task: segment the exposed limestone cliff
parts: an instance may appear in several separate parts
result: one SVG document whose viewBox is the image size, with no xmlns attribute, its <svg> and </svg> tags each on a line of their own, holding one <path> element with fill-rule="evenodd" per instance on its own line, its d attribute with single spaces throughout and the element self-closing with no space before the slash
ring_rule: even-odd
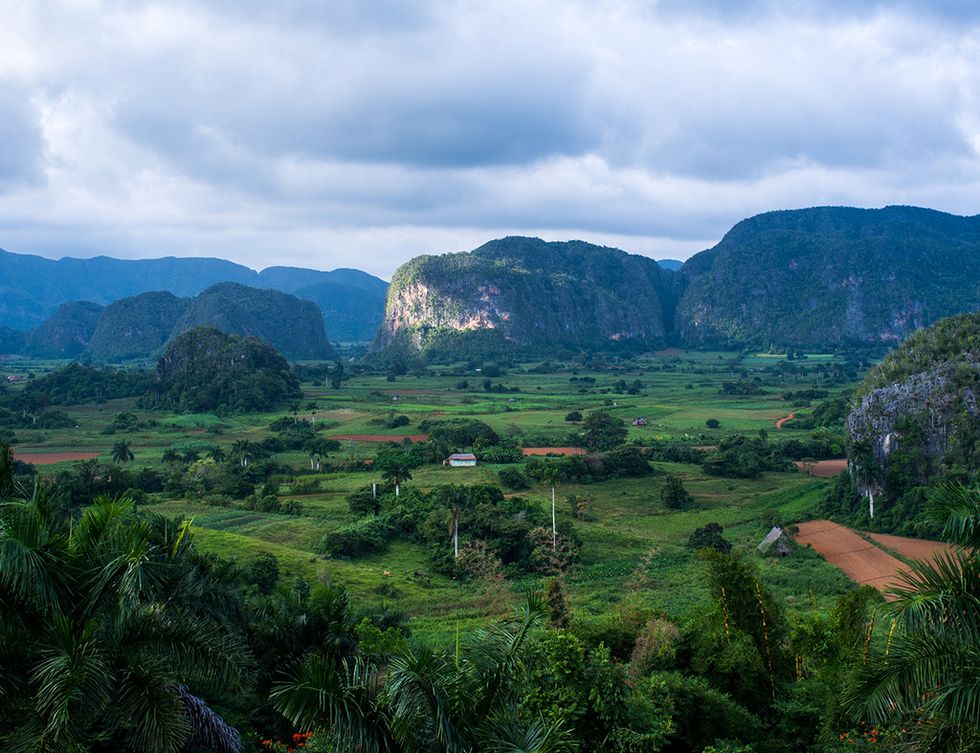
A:
<svg viewBox="0 0 980 753">
<path fill-rule="evenodd" d="M 385 319 L 374 345 L 375 351 L 393 345 L 425 352 L 453 341 L 459 347 L 461 335 L 480 336 L 485 344 L 497 341 L 519 350 L 594 347 L 603 345 L 659 346 L 665 341 L 669 327 L 668 317 L 671 306 L 669 276 L 651 259 L 581 242 L 549 243 L 534 238 L 506 238 L 483 245 L 471 253 L 419 257 L 402 266 L 393 277 L 388 294 Z"/>
</svg>

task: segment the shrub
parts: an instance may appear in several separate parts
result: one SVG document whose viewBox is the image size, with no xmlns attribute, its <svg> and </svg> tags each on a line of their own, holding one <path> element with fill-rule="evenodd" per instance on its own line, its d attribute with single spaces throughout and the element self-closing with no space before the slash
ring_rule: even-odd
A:
<svg viewBox="0 0 980 753">
<path fill-rule="evenodd" d="M 498 473 L 498 478 L 501 484 L 506 488 L 517 491 L 529 489 L 531 485 L 529 480 L 519 468 L 510 467 L 501 469 Z"/>
<path fill-rule="evenodd" d="M 720 427 L 720 423 L 717 419 L 711 418 L 705 421 L 705 426 L 710 429 L 716 429 Z"/>
<path fill-rule="evenodd" d="M 386 548 L 390 532 L 386 522 L 378 518 L 369 518 L 334 530 L 323 537 L 322 544 L 323 551 L 333 557 L 342 557 L 353 558 L 374 552 L 381 551 Z"/>
<path fill-rule="evenodd" d="M 660 491 L 660 501 L 667 508 L 676 510 L 687 509 L 692 505 L 693 501 L 690 495 L 684 487 L 680 479 L 675 476 L 668 476 Z"/>
<path fill-rule="evenodd" d="M 695 530 L 690 537 L 687 546 L 697 550 L 707 548 L 715 550 L 726 554 L 731 552 L 731 546 L 729 542 L 722 537 L 723 527 L 713 522 Z"/>
<path fill-rule="evenodd" d="M 664 670 L 673 668 L 677 655 L 677 649 L 680 638 L 680 633 L 677 627 L 667 619 L 653 618 L 646 623 L 637 636 L 630 661 L 631 669 L 635 674 L 643 675 L 658 670 Z"/>
<path fill-rule="evenodd" d="M 368 488 L 364 488 L 355 491 L 347 495 L 346 500 L 350 510 L 353 514 L 362 515 L 376 515 L 380 510 L 380 502 L 375 497 L 372 489 Z"/>
</svg>

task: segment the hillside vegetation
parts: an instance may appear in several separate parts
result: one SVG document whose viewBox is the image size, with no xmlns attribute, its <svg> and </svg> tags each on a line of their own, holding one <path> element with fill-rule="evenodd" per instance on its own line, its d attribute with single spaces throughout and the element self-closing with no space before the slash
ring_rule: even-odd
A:
<svg viewBox="0 0 980 753">
<path fill-rule="evenodd" d="M 467 254 L 419 257 L 402 266 L 392 278 L 384 323 L 373 348 L 391 347 L 434 356 L 464 352 L 495 356 L 511 350 L 554 354 L 569 349 L 655 348 L 662 344 L 787 349 L 887 348 L 915 331 L 944 317 L 980 309 L 980 217 L 961 217 L 913 207 L 888 207 L 878 210 L 825 207 L 762 214 L 738 223 L 717 246 L 692 257 L 676 272 L 648 259 L 581 242 L 549 243 L 533 238 L 512 237 L 493 241 Z"/>
<path fill-rule="evenodd" d="M 952 317 L 914 334 L 868 373 L 855 394 L 855 405 L 847 420 L 848 452 L 853 474 L 839 484 L 828 510 L 862 525 L 898 530 L 921 530 L 924 509 L 936 488 L 949 481 L 974 483 L 980 462 L 980 313 Z"/>
<path fill-rule="evenodd" d="M 653 260 L 578 241 L 551 244 L 535 238 L 511 237 L 489 242 L 470 253 L 418 257 L 396 270 L 388 295 L 385 321 L 373 347 L 376 351 L 392 345 L 404 349 L 441 352 L 468 350 L 518 351 L 616 347 L 649 348 L 664 345 L 669 329 L 669 301 L 665 296 L 664 272 Z"/>
<path fill-rule="evenodd" d="M 284 358 L 269 345 L 256 338 L 225 334 L 212 327 L 195 327 L 170 341 L 159 360 L 156 370 L 157 382 L 144 402 L 153 407 L 181 412 L 216 413 L 251 411 L 259 412 L 275 409 L 300 396 L 299 384 Z"/>
<path fill-rule="evenodd" d="M 944 317 L 980 309 L 980 216 L 962 217 L 914 207 L 887 207 L 877 211 L 833 206 L 762 214 L 740 222 L 715 247 L 688 260 L 681 274 L 686 286 L 677 311 L 677 334 L 685 343 L 728 343 L 756 346 L 807 346 L 834 347 L 850 344 L 876 345 L 897 343 L 915 330 Z"/>
<path fill-rule="evenodd" d="M 64 304 L 54 316 L 39 327 L 21 336 L 18 351 L 30 355 L 59 358 L 82 357 L 99 363 L 156 357 L 166 342 L 178 334 L 196 326 L 211 326 L 228 333 L 262 338 L 289 358 L 330 358 L 335 354 L 327 339 L 322 315 L 315 304 L 275 290 L 254 288 L 234 283 L 221 283 L 210 287 L 193 299 L 179 298 L 167 292 L 151 292 L 117 301 L 105 308 L 91 303 Z"/>
</svg>

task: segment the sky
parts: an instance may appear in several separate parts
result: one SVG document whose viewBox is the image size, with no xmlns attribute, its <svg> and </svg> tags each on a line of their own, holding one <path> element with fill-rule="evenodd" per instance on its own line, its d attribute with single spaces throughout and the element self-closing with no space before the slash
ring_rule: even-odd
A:
<svg viewBox="0 0 980 753">
<path fill-rule="evenodd" d="M 980 212 L 980 3 L 835 0 L 502 0 L 464 2 L 460 0 L 216 0 L 149 2 L 114 0 L 0 0 L 0 249 L 46 256 L 217 256 L 252 266 L 356 267 L 388 279 L 398 265 L 419 254 L 467 250 L 504 235 L 532 235 L 551 240 L 580 239 L 658 258 L 685 258 L 716 243 L 735 222 L 763 211 L 821 205 L 879 206 L 908 203 L 971 216 Z"/>
</svg>

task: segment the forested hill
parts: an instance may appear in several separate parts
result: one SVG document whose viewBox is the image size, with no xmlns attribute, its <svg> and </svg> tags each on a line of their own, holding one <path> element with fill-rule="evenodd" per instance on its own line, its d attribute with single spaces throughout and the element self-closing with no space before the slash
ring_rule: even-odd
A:
<svg viewBox="0 0 980 753">
<path fill-rule="evenodd" d="M 65 304 L 50 320 L 19 338 L 17 350 L 28 355 L 48 357 L 81 357 L 100 362 L 153 357 L 159 354 L 166 343 L 179 334 L 199 325 L 211 326 L 227 333 L 261 338 L 289 358 L 331 358 L 335 354 L 327 339 L 322 315 L 315 304 L 275 290 L 253 288 L 235 283 L 220 283 L 209 288 L 194 298 L 180 298 L 168 292 L 151 292 L 117 301 L 105 308 L 89 303 Z"/>
<path fill-rule="evenodd" d="M 582 242 L 550 243 L 535 238 L 509 237 L 489 242 L 470 253 L 417 257 L 396 271 L 388 294 L 385 322 L 374 344 L 375 351 L 390 346 L 430 352 L 445 349 L 510 350 L 611 347 L 615 346 L 656 347 L 665 342 L 669 328 L 670 301 L 664 271 L 651 259 Z"/>
<path fill-rule="evenodd" d="M 236 282 L 253 287 L 276 289 L 318 303 L 327 321 L 338 322 L 330 335 L 339 341 L 370 340 L 381 321 L 387 284 L 382 280 L 355 269 L 325 271 L 286 267 L 271 267 L 259 272 L 225 260 L 210 258 L 166 258 L 143 260 L 125 260 L 102 257 L 87 259 L 64 258 L 55 260 L 0 250 L 0 326 L 22 331 L 36 327 L 52 315 L 64 302 L 85 301 L 107 305 L 120 299 L 154 291 L 165 291 L 180 297 L 194 296 L 218 282 Z M 304 296 L 303 289 L 326 283 L 333 286 Z"/>
<path fill-rule="evenodd" d="M 828 348 L 850 344 L 875 345 L 896 343 L 917 329 L 942 318 L 980 308 L 980 216 L 963 217 L 920 208 L 895 206 L 876 209 L 825 207 L 762 214 L 740 222 L 713 248 L 687 260 L 680 275 L 684 291 L 676 315 L 678 339 L 689 344 L 727 344 L 766 347 L 794 346 Z"/>
</svg>

